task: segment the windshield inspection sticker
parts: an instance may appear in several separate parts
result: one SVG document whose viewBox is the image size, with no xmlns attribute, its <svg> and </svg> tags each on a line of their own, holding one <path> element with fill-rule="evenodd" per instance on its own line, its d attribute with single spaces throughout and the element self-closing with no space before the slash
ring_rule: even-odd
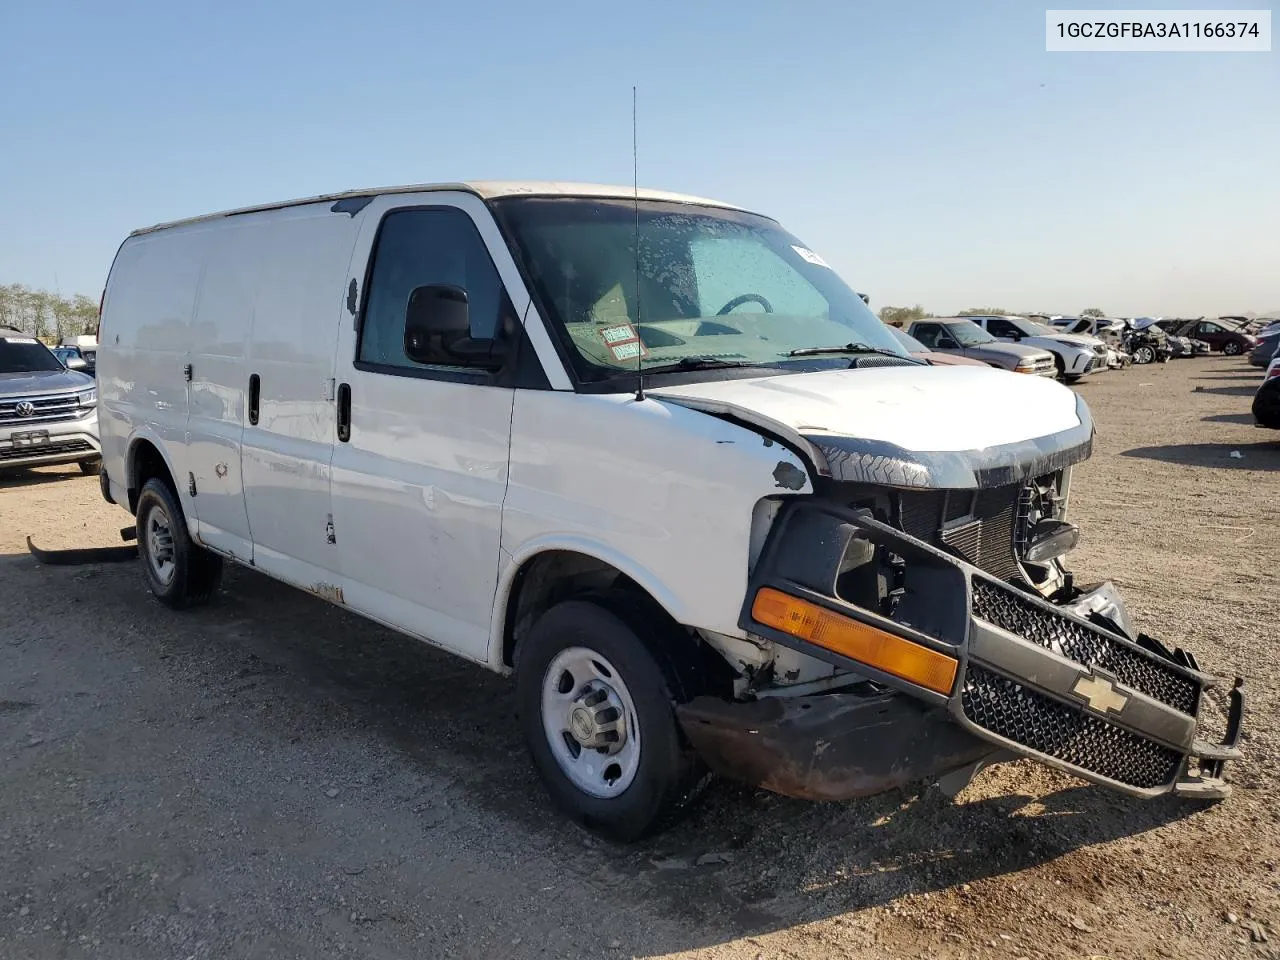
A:
<svg viewBox="0 0 1280 960">
<path fill-rule="evenodd" d="M 797 245 L 792 245 L 792 249 L 803 259 L 808 262 L 815 265 L 830 269 L 829 265 L 816 253 L 804 247 Z"/>
<path fill-rule="evenodd" d="M 648 352 L 641 341 L 635 327 L 629 323 L 601 328 L 598 332 L 601 338 L 609 350 L 614 360 L 619 361 L 648 357 Z"/>
</svg>

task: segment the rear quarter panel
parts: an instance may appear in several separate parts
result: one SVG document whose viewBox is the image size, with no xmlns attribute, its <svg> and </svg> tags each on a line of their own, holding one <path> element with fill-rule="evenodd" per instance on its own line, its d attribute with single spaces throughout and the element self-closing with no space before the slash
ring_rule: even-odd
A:
<svg viewBox="0 0 1280 960">
<path fill-rule="evenodd" d="M 104 459 L 112 484 L 122 489 L 126 482 L 125 459 L 131 440 L 142 435 L 162 446 L 176 477 L 185 471 L 183 448 L 189 398 L 183 368 L 190 356 L 191 325 L 208 237 L 204 228 L 193 226 L 128 238 L 118 253 L 105 290 L 97 366 L 100 431 Z M 185 485 L 179 482 L 180 495 L 185 496 Z"/>
</svg>

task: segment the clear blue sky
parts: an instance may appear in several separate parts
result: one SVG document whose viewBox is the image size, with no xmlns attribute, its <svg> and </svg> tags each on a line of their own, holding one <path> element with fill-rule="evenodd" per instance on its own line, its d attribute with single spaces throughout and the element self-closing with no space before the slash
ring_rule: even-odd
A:
<svg viewBox="0 0 1280 960">
<path fill-rule="evenodd" d="M 920 303 L 936 312 L 981 305 L 1071 313 L 1092 305 L 1119 314 L 1188 314 L 1280 310 L 1280 54 L 1048 54 L 1044 49 L 1044 4 L 1013 2 L 565 2 L 319 2 L 122 3 L 0 0 L 0 280 L 98 296 L 117 244 L 134 227 L 235 206 L 370 185 L 473 178 L 544 178 L 631 182 L 631 84 L 640 85 L 640 179 L 644 185 L 715 196 L 776 216 L 879 305 Z"/>
</svg>

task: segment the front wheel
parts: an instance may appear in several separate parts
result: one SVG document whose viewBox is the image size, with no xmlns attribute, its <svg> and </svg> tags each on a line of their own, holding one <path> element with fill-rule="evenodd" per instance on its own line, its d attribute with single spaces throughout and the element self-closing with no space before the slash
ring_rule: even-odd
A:
<svg viewBox="0 0 1280 960">
<path fill-rule="evenodd" d="M 97 475 L 100 469 L 101 461 L 98 457 L 82 460 L 77 462 L 82 473 L 86 475 Z"/>
<path fill-rule="evenodd" d="M 197 546 L 190 538 L 182 509 L 172 489 L 161 479 L 153 478 L 144 485 L 138 499 L 136 514 L 139 552 L 150 588 L 159 601 L 172 608 L 179 609 L 204 603 L 214 594 L 221 579 L 222 565 L 221 558 Z"/>
<path fill-rule="evenodd" d="M 1137 347 L 1133 352 L 1132 356 L 1134 364 L 1147 364 L 1152 363 L 1155 359 L 1155 349 L 1148 345 L 1143 345 Z"/>
<path fill-rule="evenodd" d="M 573 819 L 613 840 L 635 841 L 674 822 L 687 808 L 706 779 L 705 770 L 679 728 L 673 706 L 687 695 L 675 666 L 666 659 L 685 638 L 630 596 L 611 594 L 563 602 L 547 611 L 533 626 L 518 655 L 516 678 L 520 724 L 533 760 L 556 803 Z"/>
<path fill-rule="evenodd" d="M 1232 341 L 1226 343 L 1223 347 L 1223 354 L 1229 356 L 1239 356 L 1242 352 L 1242 345 L 1236 342 Z"/>
</svg>

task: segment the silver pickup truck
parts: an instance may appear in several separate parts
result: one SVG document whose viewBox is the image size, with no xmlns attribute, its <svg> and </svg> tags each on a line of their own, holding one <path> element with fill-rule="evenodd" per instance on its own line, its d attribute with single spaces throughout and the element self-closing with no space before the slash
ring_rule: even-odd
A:
<svg viewBox="0 0 1280 960">
<path fill-rule="evenodd" d="M 69 369 L 39 340 L 13 328 L 0 327 L 0 468 L 27 467 L 77 462 L 84 473 L 97 473 L 101 459 L 98 431 L 96 384 L 91 376 Z"/>
</svg>

